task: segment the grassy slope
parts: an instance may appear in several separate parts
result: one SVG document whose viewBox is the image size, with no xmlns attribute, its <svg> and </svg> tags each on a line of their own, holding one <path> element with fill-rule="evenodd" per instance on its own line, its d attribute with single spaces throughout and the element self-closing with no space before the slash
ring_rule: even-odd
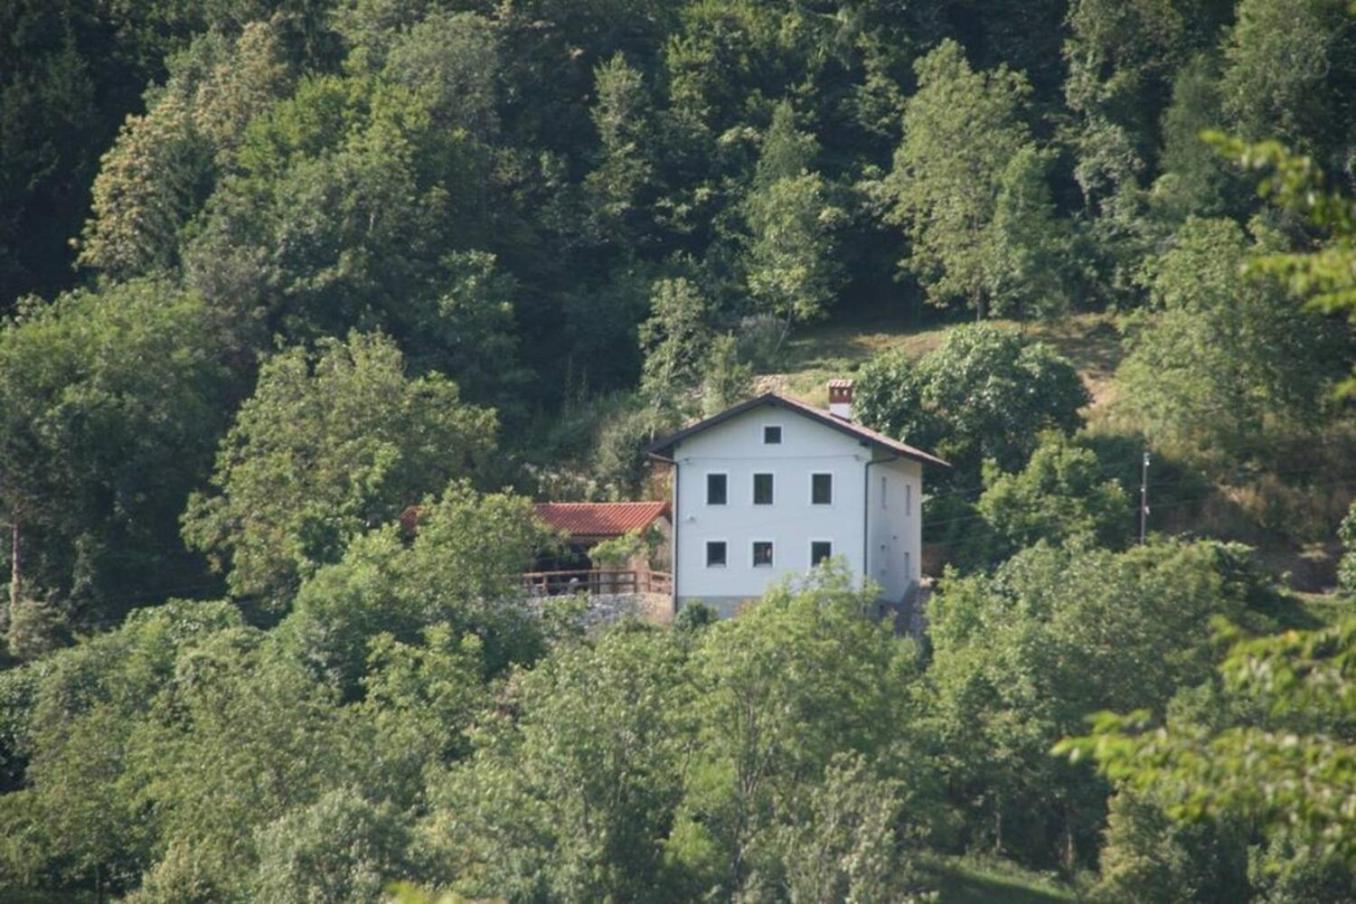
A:
<svg viewBox="0 0 1356 904">
<path fill-rule="evenodd" d="M 818 404 L 827 403 L 826 383 L 830 378 L 850 375 L 860 364 L 881 351 L 900 346 L 915 359 L 937 347 L 954 324 L 918 326 L 902 317 L 888 315 L 840 320 L 803 329 L 787 343 L 785 373 L 761 375 L 765 388 L 774 388 Z M 1009 320 L 994 320 L 989 323 L 1009 330 L 1024 330 L 1028 336 L 1052 343 L 1075 364 L 1094 396 L 1094 407 L 1108 398 L 1112 374 L 1121 356 L 1120 334 L 1111 316 L 1081 313 L 1053 323 L 1020 324 Z"/>
<path fill-rule="evenodd" d="M 784 372 L 759 375 L 759 389 L 782 391 L 815 404 L 827 405 L 827 380 L 849 375 L 873 355 L 890 348 L 902 348 L 916 359 L 937 347 L 956 323 L 920 324 L 916 318 L 884 309 L 884 313 L 844 312 L 829 322 L 800 329 L 786 344 Z M 1291 572 L 1295 586 L 1316 590 L 1330 583 L 1338 550 L 1330 538 L 1310 538 L 1303 544 L 1275 533 L 1266 526 L 1268 501 L 1248 498 L 1255 487 L 1217 487 L 1217 500 L 1202 513 L 1193 506 L 1181 509 L 1181 518 L 1173 519 L 1170 513 L 1182 505 L 1160 507 L 1160 529 L 1234 537 L 1255 546 L 1263 566 L 1276 575 Z M 1107 416 L 1115 397 L 1114 372 L 1122 357 L 1121 332 L 1116 317 L 1105 314 L 1077 314 L 1052 323 L 1020 324 L 1014 321 L 996 320 L 988 322 L 1052 344 L 1075 365 L 1094 398 L 1086 413 L 1092 428 L 1111 423 Z M 1331 495 L 1343 512 L 1350 494 L 1341 483 Z M 1313 512 L 1311 519 L 1332 520 L 1332 512 Z M 1239 498 L 1252 508 L 1250 512 L 1237 512 Z M 1315 505 L 1302 499 L 1296 505 Z M 1292 503 L 1284 498 L 1276 505 Z"/>
<path fill-rule="evenodd" d="M 1051 878 L 1024 870 L 1010 863 L 984 859 L 950 857 L 936 859 L 924 869 L 934 878 L 940 891 L 940 904 L 1057 904 L 1076 900 L 1074 892 L 1067 886 Z"/>
</svg>

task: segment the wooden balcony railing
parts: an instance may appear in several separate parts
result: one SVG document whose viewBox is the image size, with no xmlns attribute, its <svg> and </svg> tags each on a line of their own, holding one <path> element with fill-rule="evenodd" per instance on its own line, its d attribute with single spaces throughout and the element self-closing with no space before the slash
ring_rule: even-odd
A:
<svg viewBox="0 0 1356 904">
<path fill-rule="evenodd" d="M 673 585 L 671 573 L 643 570 L 616 570 L 594 569 L 590 570 L 531 572 L 522 574 L 523 587 L 530 594 L 536 596 L 550 596 L 580 593 L 596 595 L 649 594 L 671 594 Z"/>
</svg>

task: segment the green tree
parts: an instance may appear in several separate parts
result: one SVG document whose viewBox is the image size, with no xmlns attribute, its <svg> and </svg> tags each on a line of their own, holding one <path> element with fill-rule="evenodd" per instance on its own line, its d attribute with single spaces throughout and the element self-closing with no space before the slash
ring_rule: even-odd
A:
<svg viewBox="0 0 1356 904">
<path fill-rule="evenodd" d="M 757 310 L 777 317 L 782 325 L 782 341 L 794 324 L 820 318 L 843 282 L 843 273 L 837 261 L 834 230 L 847 218 L 843 210 L 832 203 L 827 181 L 811 168 L 818 147 L 812 136 L 797 130 L 793 108 L 787 100 L 776 105 L 755 170 L 754 184 L 744 203 L 749 236 L 744 260 L 748 289 Z"/>
<path fill-rule="evenodd" d="M 738 339 L 730 333 L 713 337 L 703 366 L 704 378 L 702 384 L 702 413 L 707 416 L 714 415 L 752 395 L 753 375 L 751 366 L 740 358 Z"/>
<path fill-rule="evenodd" d="M 923 383 L 918 366 L 903 348 L 894 348 L 880 353 L 862 365 L 855 378 L 853 410 L 855 418 L 867 426 L 917 445 L 923 446 L 939 437 L 942 428 L 932 423 L 922 404 Z"/>
<path fill-rule="evenodd" d="M 998 182 L 998 193 L 988 238 L 985 290 L 994 314 L 1014 315 L 1021 321 L 1029 317 L 1052 318 L 1067 313 L 1072 303 L 1071 271 L 1074 246 L 1072 233 L 1064 222 L 1058 219 L 1046 175 L 1054 156 L 1029 145 L 1017 152 L 1007 164 Z"/>
<path fill-rule="evenodd" d="M 243 404 L 218 453 L 212 495 L 194 494 L 182 521 L 186 542 L 210 555 L 217 568 L 226 569 L 231 593 L 274 609 L 286 608 L 299 583 L 320 565 L 340 560 L 347 543 L 359 533 L 395 518 L 407 506 L 456 477 L 478 472 L 493 444 L 494 414 L 461 403 L 456 385 L 436 375 L 407 379 L 400 351 L 387 337 L 354 333 L 346 341 L 324 340 L 314 356 L 299 347 L 278 353 L 262 366 L 255 394 Z"/>
<path fill-rule="evenodd" d="M 441 262 L 447 274 L 433 303 L 412 306 L 403 327 L 408 336 L 403 343 L 415 372 L 439 371 L 454 380 L 470 401 L 494 404 L 505 422 L 521 417 L 525 390 L 530 385 L 531 373 L 522 365 L 515 312 L 520 286 L 491 253 L 474 251 L 447 254 Z"/>
<path fill-rule="evenodd" d="M 1104 815 L 1105 787 L 1089 773 L 1048 757 L 1051 744 L 1083 725 L 1086 715 L 1130 699 L 1160 711 L 1180 687 L 1202 682 L 1209 676 L 1216 657 L 1208 628 L 1216 616 L 1239 617 L 1256 592 L 1237 550 L 1209 543 L 1138 546 L 1122 554 L 1100 549 L 1060 550 L 1042 544 L 1019 553 L 990 576 L 948 577 L 928 607 L 933 660 L 928 676 L 937 742 L 945 749 L 954 802 L 965 808 L 965 833 L 970 843 L 1009 851 L 1030 862 L 1076 867 L 1080 851 L 1094 844 Z"/>
<path fill-rule="evenodd" d="M 1345 126 L 1333 121 L 1344 88 L 1349 89 L 1353 79 L 1351 23 L 1348 5 L 1340 0 L 1239 0 L 1236 20 L 1224 45 L 1224 63 L 1220 88 L 1224 109 L 1231 119 L 1229 125 L 1250 141 L 1273 137 L 1311 151 L 1338 151 L 1350 139 Z"/>
<path fill-rule="evenodd" d="M 1219 82 L 1219 62 L 1213 54 L 1201 53 L 1183 66 L 1174 77 L 1171 103 L 1163 112 L 1161 127 L 1163 138 L 1161 165 L 1162 173 L 1153 185 L 1152 196 L 1157 209 L 1178 224 L 1190 216 L 1217 217 L 1242 206 L 1238 183 L 1219 154 L 1201 138 L 1203 132 L 1218 127 L 1224 120 Z"/>
<path fill-rule="evenodd" d="M 1195 0 L 1189 4 L 1171 0 L 1137 0 L 1128 4 L 1111 0 L 1077 0 L 1069 5 L 1064 56 L 1069 72 L 1064 85 L 1064 104 L 1073 116 L 1065 134 L 1075 154 L 1073 176 L 1081 191 L 1089 238 L 1100 253 L 1103 288 L 1114 297 L 1134 299 L 1133 274 L 1155 238 L 1146 207 L 1145 187 L 1160 168 L 1160 115 L 1168 102 L 1175 74 L 1191 54 L 1213 48 L 1233 15 L 1234 0 Z M 1164 186 L 1165 195 L 1174 189 Z"/>
<path fill-rule="evenodd" d="M 811 788 L 806 802 L 807 818 L 797 825 L 784 827 L 771 844 L 785 872 L 786 897 L 792 901 L 880 901 L 905 899 L 909 891 L 923 891 L 923 884 L 900 849 L 903 839 L 897 837 L 895 827 L 900 821 L 900 802 L 895 782 L 880 780 L 859 753 L 837 756 L 829 764 L 822 783 Z"/>
<path fill-rule="evenodd" d="M 371 749 L 370 736 L 363 725 L 346 718 L 334 689 L 315 679 L 303 663 L 291 657 L 273 635 L 251 628 L 227 628 L 178 653 L 171 680 L 152 698 L 147 716 L 136 721 L 128 752 L 128 780 L 142 792 L 131 800 L 153 815 L 149 825 L 160 850 L 176 841 L 203 853 L 219 872 L 209 880 L 232 895 L 245 893 L 259 853 L 254 831 L 299 808 L 307 807 L 332 789 L 365 780 L 373 768 L 360 751 Z"/>
<path fill-rule="evenodd" d="M 19 533 L 21 595 L 58 606 L 77 626 L 118 620 L 131 606 L 175 592 L 185 594 L 210 588 L 199 563 L 177 542 L 174 523 L 191 489 L 210 471 L 211 449 L 223 428 L 233 382 L 220 360 L 211 315 L 198 296 L 157 281 L 140 281 L 67 295 L 49 305 L 31 302 L 0 330 L 0 517 Z"/>
<path fill-rule="evenodd" d="M 1248 277 L 1243 268 L 1256 254 L 1232 220 L 1190 220 L 1179 230 L 1172 248 L 1149 264 L 1149 283 L 1158 313 L 1133 334 L 1117 377 L 1125 392 L 1121 403 L 1153 442 L 1203 454 L 1215 449 L 1235 458 L 1257 444 L 1270 424 L 1310 424 L 1318 414 L 1335 357 L 1328 326 L 1319 318 L 1298 310 L 1272 281 Z"/>
<path fill-rule="evenodd" d="M 1041 430 L 1054 429 L 1069 432 L 1082 422 L 1078 411 L 1090 398 L 1071 363 L 1052 348 L 1040 342 L 1028 342 L 1012 332 L 989 326 L 973 326 L 953 330 L 938 348 L 921 360 L 919 368 L 924 385 L 922 403 L 944 427 L 943 435 L 931 447 L 955 466 L 958 472 L 978 473 L 980 462 L 990 458 L 1009 471 L 1021 466 L 1032 452 Z"/>
<path fill-rule="evenodd" d="M 459 252 L 490 248 L 491 223 L 505 206 L 491 199 L 496 184 L 484 145 L 446 121 L 438 86 L 414 86 L 379 78 L 312 76 L 301 81 L 293 95 L 252 119 L 243 135 L 233 171 L 220 180 L 185 240 L 182 252 L 187 279 L 236 324 L 246 343 L 259 348 L 273 332 L 304 341 L 378 327 L 412 345 L 441 311 L 437 300 L 465 275 L 467 261 Z M 424 73 L 431 81 L 439 77 L 437 69 Z M 517 230 L 500 220 L 505 234 Z"/>
<path fill-rule="evenodd" d="M 800 176 L 780 179 L 752 193 L 746 202 L 748 224 L 751 236 L 746 255 L 748 289 L 757 309 L 779 318 L 783 341 L 794 324 L 819 319 L 840 288 L 843 276 L 835 258 L 834 228 L 846 218 L 843 211 L 830 203 L 827 187 L 821 175 L 806 172 Z"/>
<path fill-rule="evenodd" d="M 1273 251 L 1249 260 L 1249 269 L 1278 278 L 1294 297 L 1303 302 L 1307 310 L 1328 314 L 1346 314 L 1350 322 L 1356 323 L 1356 278 L 1353 274 L 1353 262 L 1356 258 L 1356 205 L 1348 195 L 1328 188 L 1322 168 L 1309 157 L 1293 154 L 1276 141 L 1251 145 L 1214 134 L 1210 142 L 1250 172 L 1273 173 L 1259 183 L 1259 194 L 1309 221 L 1324 237 L 1319 246 L 1287 251 Z M 1339 387 L 1339 394 L 1356 393 L 1356 377 L 1350 378 Z"/>
<path fill-rule="evenodd" d="M 443 647 L 460 645 L 469 635 L 477 637 L 476 668 L 483 676 L 498 673 L 514 661 L 532 661 L 540 651 L 541 635 L 522 598 L 519 576 L 553 537 L 534 516 L 528 499 L 504 493 L 479 494 L 464 482 L 453 482 L 438 498 L 426 497 L 418 508 L 410 541 L 400 523 L 391 523 L 353 538 L 340 561 L 319 568 L 303 582 L 283 631 L 294 653 L 349 696 L 356 696 L 368 667 L 372 641 L 383 633 L 404 644 L 418 643 L 426 629 L 445 624 L 452 632 Z"/>
<path fill-rule="evenodd" d="M 1339 527 L 1338 538 L 1342 544 L 1343 554 L 1339 564 L 1338 573 L 1338 584 L 1341 589 L 1352 596 L 1356 596 L 1356 503 L 1351 508 Z"/>
<path fill-rule="evenodd" d="M 822 778 L 836 754 L 859 753 L 884 776 L 904 778 L 891 770 L 908 759 L 899 727 L 910 723 L 908 687 L 917 673 L 911 644 L 865 616 L 872 594 L 854 589 L 844 568 L 817 569 L 801 587 L 776 587 L 741 617 L 706 628 L 693 662 L 696 690 L 693 704 L 699 742 L 671 845 L 702 881 L 724 897 L 750 893 L 797 865 L 780 862 L 769 847 L 772 839 L 808 815 L 800 795 L 807 793 L 806 780 Z M 922 758 L 913 761 L 908 788 L 899 789 L 905 805 L 922 797 L 929 778 Z M 826 846 L 856 843 L 827 835 L 819 840 Z M 800 881 L 814 883 L 814 876 L 802 872 Z"/>
<path fill-rule="evenodd" d="M 997 561 L 1043 540 L 1053 545 L 1092 544 L 1113 548 L 1122 547 L 1129 539 L 1133 523 L 1129 498 L 1117 480 L 1106 480 L 1098 458 L 1092 451 L 1077 446 L 1060 433 L 1046 434 L 1022 471 L 1008 474 L 989 466 L 984 473 L 985 488 L 976 505 L 989 528 L 992 560 Z"/>
<path fill-rule="evenodd" d="M 222 166 L 229 164 L 246 124 L 291 88 L 292 82 L 277 27 L 261 22 L 247 24 L 237 39 L 218 32 L 204 34 L 171 62 L 171 75 L 144 116 L 128 116 L 112 149 L 104 157 L 94 185 L 91 216 L 82 232 L 78 262 L 114 277 L 136 276 L 178 263 L 181 230 L 202 205 Z"/>
<path fill-rule="evenodd" d="M 388 28 L 383 37 L 392 42 L 381 71 L 385 77 L 412 90 L 436 127 L 487 144 L 498 139 L 501 127 L 499 111 L 503 90 L 502 35 L 486 17 L 472 12 L 452 12 L 428 8 L 428 12 L 406 29 Z M 377 60 L 369 56 L 365 61 L 374 65 Z"/>
<path fill-rule="evenodd" d="M 1157 796 L 1174 819 L 1188 822 L 1237 818 L 1255 822 L 1268 838 L 1291 844 L 1299 863 L 1320 864 L 1334 857 L 1349 868 L 1356 859 L 1356 834 L 1348 801 L 1356 768 L 1356 679 L 1356 622 L 1348 617 L 1337 625 L 1312 631 L 1294 631 L 1250 640 L 1232 631 L 1233 645 L 1219 670 L 1230 711 L 1221 725 L 1190 719 L 1159 720 L 1146 710 L 1121 716 L 1106 712 L 1098 714 L 1090 734 L 1063 741 L 1055 750 L 1074 759 L 1089 759 L 1117 785 Z"/>
<path fill-rule="evenodd" d="M 1096 891 L 1109 900 L 1150 900 L 1168 902 L 1225 902 L 1251 899 L 1247 881 L 1246 836 L 1239 826 L 1184 825 L 1173 821 L 1156 802 L 1128 791 L 1120 791 L 1110 799 L 1105 844 L 1099 859 L 1100 875 Z"/>
<path fill-rule="evenodd" d="M 420 642 L 404 643 L 389 633 L 378 634 L 368 641 L 368 658 L 362 682 L 364 696 L 358 710 L 371 726 L 373 750 L 380 769 L 367 777 L 363 789 L 370 798 L 389 801 L 403 808 L 416 807 L 424 799 L 428 770 L 463 758 L 473 750 L 470 739 L 476 720 L 488 704 L 490 687 L 485 683 L 485 644 L 475 632 L 460 633 L 447 622 L 426 627 Z"/>
<path fill-rule="evenodd" d="M 653 216 L 647 209 L 656 188 L 657 170 L 651 149 L 655 133 L 650 99 L 642 75 L 619 54 L 595 69 L 596 99 L 592 113 L 600 144 L 598 164 L 585 178 L 585 191 L 599 238 L 625 249 L 635 249 L 653 228 Z"/>
<path fill-rule="evenodd" d="M 50 295 L 73 286 L 71 239 L 89 214 L 91 182 L 99 171 L 100 158 L 114 142 L 125 116 L 141 112 L 147 85 L 161 82 L 193 40 L 210 31 L 229 42 L 240 34 L 242 23 L 269 18 L 302 59 L 313 31 L 326 3 L 296 0 L 271 5 L 252 0 L 222 0 L 210 3 L 105 3 L 92 0 L 17 0 L 0 10 L 0 190 L 0 313 L 9 313 L 13 302 L 31 292 Z"/>
<path fill-rule="evenodd" d="M 255 844 L 261 854 L 252 891 L 259 899 L 288 904 L 339 904 L 375 901 L 390 881 L 404 871 L 409 834 L 404 817 L 388 804 L 373 804 L 353 789 L 340 789 L 326 793 L 308 807 L 290 812 L 257 831 Z"/>
<path fill-rule="evenodd" d="M 709 322 L 711 315 L 710 304 L 699 287 L 684 277 L 658 280 L 651 290 L 651 314 L 640 326 L 639 339 L 644 358 L 640 390 L 654 401 L 680 408 L 684 407 L 684 397 L 701 383 L 704 366 L 713 336 Z"/>
<path fill-rule="evenodd" d="M 452 772 L 434 796 L 434 811 L 428 826 L 441 867 L 459 890 L 476 897 L 495 894 L 514 900 L 656 900 L 668 897 L 671 877 L 662 846 L 681 792 L 685 704 L 690 692 L 683 675 L 683 649 L 670 634 L 623 623 L 593 640 L 557 647 L 549 657 L 514 681 L 510 698 L 519 718 L 489 717 L 474 757 Z"/>
<path fill-rule="evenodd" d="M 978 488 L 982 462 L 992 459 L 1003 471 L 1023 468 L 1043 430 L 1070 432 L 1082 422 L 1079 410 L 1090 398 L 1072 365 L 1047 344 L 1025 340 L 1017 333 L 984 323 L 952 329 L 941 344 L 914 365 L 902 350 L 887 351 L 863 366 L 856 390 L 855 406 L 862 423 L 938 453 L 955 467 L 950 478 L 962 487 Z"/>
<path fill-rule="evenodd" d="M 11 840 L 0 845 L 0 875 L 6 885 L 31 887 L 37 880 L 109 890 L 126 889 L 148 863 L 157 837 L 145 811 L 146 781 L 135 773 L 136 760 L 145 753 L 136 739 L 155 697 L 174 676 L 178 654 L 214 633 L 239 626 L 239 612 L 227 603 L 175 602 L 131 612 L 121 627 L 23 668 L 0 673 L 0 759 L 20 773 L 0 797 L 0 812 Z"/>
<path fill-rule="evenodd" d="M 927 289 L 929 302 L 943 306 L 962 300 L 981 320 L 992 301 L 996 282 L 1018 273 L 1046 279 L 1046 274 L 1034 272 L 1020 259 L 1026 254 L 1043 255 L 1046 266 L 1058 263 L 1059 254 L 1048 255 L 1054 223 L 1043 186 L 1043 158 L 1036 152 L 1029 129 L 1022 118 L 1030 87 L 1022 76 L 1002 66 L 991 72 L 973 72 L 959 45 L 949 39 L 915 64 L 919 90 L 907 101 L 904 113 L 905 132 L 886 185 L 891 201 L 890 219 L 904 226 L 912 247 L 904 264 Z M 1003 220 L 994 231 L 999 195 L 1005 196 Z M 1018 219 L 1039 232 L 1025 235 L 1015 227 Z M 1033 303 L 1040 300 L 1023 291 Z M 1005 287 L 1010 296 L 1019 290 Z"/>
</svg>

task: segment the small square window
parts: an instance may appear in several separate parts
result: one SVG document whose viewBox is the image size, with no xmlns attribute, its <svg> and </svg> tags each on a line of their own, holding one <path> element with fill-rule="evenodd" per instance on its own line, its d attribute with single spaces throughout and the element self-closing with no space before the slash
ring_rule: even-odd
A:
<svg viewBox="0 0 1356 904">
<path fill-rule="evenodd" d="M 782 427 L 778 425 L 763 426 L 763 440 L 764 444 L 781 444 L 782 440 Z"/>
<path fill-rule="evenodd" d="M 727 474 L 706 474 L 706 496 L 708 505 L 725 505 L 727 501 Z"/>
<path fill-rule="evenodd" d="M 753 501 L 755 505 L 773 505 L 773 475 L 769 473 L 755 473 L 753 477 L 754 484 Z"/>
<path fill-rule="evenodd" d="M 817 566 L 833 556 L 831 541 L 812 541 L 810 557 L 812 567 Z"/>
<path fill-rule="evenodd" d="M 832 474 L 824 473 L 817 473 L 812 475 L 812 505 L 828 505 L 832 503 Z"/>
<path fill-rule="evenodd" d="M 753 564 L 754 567 L 769 567 L 773 565 L 773 543 L 769 541 L 756 541 L 752 544 Z"/>
<path fill-rule="evenodd" d="M 708 541 L 706 544 L 706 563 L 707 567 L 724 567 L 727 563 L 727 544 L 723 541 Z"/>
</svg>

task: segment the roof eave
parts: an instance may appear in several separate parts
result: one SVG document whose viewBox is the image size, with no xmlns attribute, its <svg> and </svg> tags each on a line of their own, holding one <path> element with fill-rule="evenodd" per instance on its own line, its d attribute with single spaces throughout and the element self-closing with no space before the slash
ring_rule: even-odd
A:
<svg viewBox="0 0 1356 904">
<path fill-rule="evenodd" d="M 937 457 L 882 436 L 807 404 L 775 393 L 765 393 L 730 407 L 724 411 L 681 429 L 652 444 L 647 450 L 649 457 L 672 464 L 675 460 L 674 452 L 678 443 L 689 437 L 740 415 L 760 405 L 765 404 L 799 413 L 838 431 L 855 437 L 864 443 L 887 450 L 920 463 L 952 468 L 949 463 Z"/>
</svg>

